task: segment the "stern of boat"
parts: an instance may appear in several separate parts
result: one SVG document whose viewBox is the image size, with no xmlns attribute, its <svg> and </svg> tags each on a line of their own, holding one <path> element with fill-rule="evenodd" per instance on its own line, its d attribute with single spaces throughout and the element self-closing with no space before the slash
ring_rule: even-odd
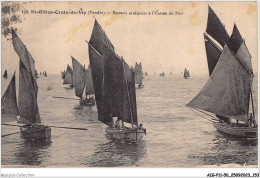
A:
<svg viewBox="0 0 260 178">
<path fill-rule="evenodd" d="M 108 137 L 114 140 L 118 140 L 128 142 L 137 142 L 141 140 L 144 135 L 146 135 L 146 129 L 144 128 L 137 128 L 133 129 L 127 128 L 121 129 L 119 130 L 115 128 L 111 128 L 109 127 L 105 129 Z"/>
<path fill-rule="evenodd" d="M 242 127 L 232 125 L 225 123 L 218 122 L 214 122 L 213 125 L 217 130 L 223 133 L 234 136 L 248 138 L 254 138 L 258 137 L 258 128 L 256 127 L 252 127 L 240 126 Z"/>
<path fill-rule="evenodd" d="M 40 140 L 38 139 L 46 140 L 50 140 L 51 138 L 51 128 L 47 126 L 41 125 L 25 125 L 21 127 L 20 128 L 20 132 L 22 137 L 26 139 L 35 139 Z"/>
</svg>

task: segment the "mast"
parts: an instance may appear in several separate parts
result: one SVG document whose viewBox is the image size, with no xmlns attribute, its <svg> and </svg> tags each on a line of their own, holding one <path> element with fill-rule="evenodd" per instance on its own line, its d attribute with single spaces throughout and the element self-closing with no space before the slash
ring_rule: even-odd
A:
<svg viewBox="0 0 260 178">
<path fill-rule="evenodd" d="M 129 94 L 128 85 L 127 81 L 124 67 L 124 63 L 125 63 L 123 58 L 122 57 L 122 62 L 123 68 L 124 78 L 126 85 L 128 100 L 130 108 L 130 112 L 131 118 L 132 130 L 134 126 L 134 125 L 132 113 L 132 110 L 130 98 Z"/>
<path fill-rule="evenodd" d="M 250 91 L 251 101 L 252 106 L 253 116 L 253 117 L 255 121 L 255 117 L 254 106 L 253 99 L 252 88 L 252 84 L 250 85 L 251 93 Z"/>
</svg>

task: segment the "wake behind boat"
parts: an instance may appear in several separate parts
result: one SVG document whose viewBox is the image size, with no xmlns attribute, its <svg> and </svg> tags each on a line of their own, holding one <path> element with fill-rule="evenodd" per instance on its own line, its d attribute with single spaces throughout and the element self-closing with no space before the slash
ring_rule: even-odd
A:
<svg viewBox="0 0 260 178">
<path fill-rule="evenodd" d="M 136 101 L 135 84 L 135 80 L 134 71 L 127 65 L 125 61 L 116 54 L 114 50 L 114 47 L 97 21 L 95 20 L 94 26 L 89 44 L 89 57 L 92 75 L 93 82 L 95 93 L 97 105 L 98 115 L 98 120 L 110 127 L 106 129 L 108 136 L 112 139 L 117 139 L 122 141 L 135 142 L 141 139 L 146 133 L 146 129 L 142 128 L 142 125 L 138 126 L 137 110 Z M 131 128 L 121 127 L 114 127 L 113 117 L 117 117 L 118 121 L 125 122 L 131 124 Z"/>
<path fill-rule="evenodd" d="M 235 24 L 230 38 L 223 25 L 212 9 L 209 6 L 208 22 L 206 32 L 204 36 L 207 56 L 209 73 L 210 77 L 206 84 L 193 100 L 188 103 L 187 106 L 199 111 L 203 110 L 215 114 L 215 116 L 220 122 L 214 122 L 213 125 L 218 131 L 231 135 L 241 137 L 254 138 L 258 136 L 258 131 L 255 118 L 252 89 L 253 71 L 251 61 L 251 56 L 240 33 L 236 25 Z M 252 113 L 249 114 L 250 104 Z M 236 123 L 232 123 L 232 120 L 236 120 Z M 210 39 L 213 38 L 216 42 Z"/>
<path fill-rule="evenodd" d="M 2 117 L 7 116 L 11 116 L 14 118 L 19 115 L 18 123 L 25 124 L 20 128 L 20 132 L 23 138 L 33 139 L 40 140 L 49 140 L 51 137 L 51 128 L 47 126 L 41 124 L 41 120 L 38 107 L 37 100 L 38 87 L 37 85 L 35 68 L 34 64 L 35 62 L 26 47 L 17 35 L 13 29 L 12 32 L 12 38 L 13 46 L 20 59 L 19 72 L 19 92 L 18 103 L 16 97 L 15 72 L 1 100 L 2 106 L 1 113 L 2 111 Z"/>
</svg>

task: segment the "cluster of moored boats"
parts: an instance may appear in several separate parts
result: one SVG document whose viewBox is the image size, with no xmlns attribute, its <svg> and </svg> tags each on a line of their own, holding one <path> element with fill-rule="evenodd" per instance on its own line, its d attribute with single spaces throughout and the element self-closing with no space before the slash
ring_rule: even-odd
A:
<svg viewBox="0 0 260 178">
<path fill-rule="evenodd" d="M 134 68 L 129 66 L 124 59 L 117 54 L 113 45 L 97 20 L 95 18 L 95 22 L 90 40 L 86 41 L 88 45 L 89 55 L 89 65 L 87 69 L 78 61 L 72 56 L 72 64 L 73 68 L 68 65 L 66 71 L 61 72 L 61 77 L 64 85 L 68 88 L 75 89 L 75 95 L 80 98 L 80 104 L 84 106 L 92 106 L 97 105 L 98 116 L 98 120 L 108 126 L 106 130 L 107 134 L 113 139 L 125 141 L 135 142 L 141 139 L 146 133 L 146 129 L 138 122 L 136 98 L 136 83 L 139 89 L 145 87 L 142 83 L 143 75 L 141 63 L 136 63 Z M 206 31 L 204 35 L 208 64 L 209 74 L 209 80 L 202 89 L 187 105 L 190 109 L 209 115 L 213 122 L 214 127 L 220 131 L 232 135 L 244 137 L 257 137 L 257 125 L 252 126 L 251 122 L 255 123 L 255 118 L 253 102 L 252 87 L 253 73 L 251 61 L 251 57 L 244 41 L 235 24 L 231 37 L 229 36 L 223 25 L 213 10 L 209 7 L 208 21 Z M 33 139 L 51 139 L 51 126 L 47 126 L 42 124 L 37 102 L 37 96 L 38 90 L 36 70 L 34 64 L 35 62 L 28 50 L 14 30 L 12 30 L 12 39 L 13 47 L 20 59 L 19 71 L 19 87 L 16 87 L 16 78 L 15 72 L 1 100 L 2 105 L 2 125 L 9 125 L 3 123 L 3 117 L 15 118 L 14 120 L 23 125 L 19 125 L 22 137 Z M 114 122 L 115 118 L 130 125 L 120 128 L 115 127 Z M 185 80 L 190 77 L 189 71 L 185 68 L 184 73 Z M 251 105 L 252 117 L 248 118 L 250 105 Z M 16 97 L 16 88 L 19 88 L 19 98 Z M 233 124 L 231 118 L 236 120 L 237 124 Z M 7 70 L 3 77 L 7 79 Z M 229 121 L 222 119 L 223 117 L 228 118 Z M 42 74 L 47 77 L 46 71 Z M 165 76 L 164 72 L 159 76 Z M 147 71 L 144 76 L 148 76 Z"/>
</svg>

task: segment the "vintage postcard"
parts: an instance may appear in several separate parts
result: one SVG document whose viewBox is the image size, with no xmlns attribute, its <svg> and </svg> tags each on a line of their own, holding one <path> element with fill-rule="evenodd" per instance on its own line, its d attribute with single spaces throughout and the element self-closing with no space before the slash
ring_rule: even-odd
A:
<svg viewBox="0 0 260 178">
<path fill-rule="evenodd" d="M 216 175 L 217 171 L 202 174 L 209 177 L 245 176 L 258 177 L 258 114 L 258 5 L 256 1 L 198 2 L 178 1 L 158 2 L 148 1 L 118 2 L 82 1 L 77 2 L 61 1 L 1 1 L 1 164 L 3 168 L 151 168 L 256 168 L 246 172 L 226 172 Z M 38 176 L 33 174 L 26 176 Z"/>
</svg>

